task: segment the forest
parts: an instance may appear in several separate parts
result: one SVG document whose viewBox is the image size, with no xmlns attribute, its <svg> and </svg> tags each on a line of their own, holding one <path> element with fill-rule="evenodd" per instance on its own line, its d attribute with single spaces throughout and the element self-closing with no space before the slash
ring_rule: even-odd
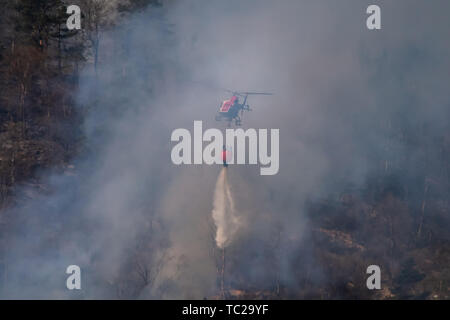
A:
<svg viewBox="0 0 450 320">
<path fill-rule="evenodd" d="M 389 49 L 373 52 L 362 44 L 355 60 L 325 39 L 318 47 L 342 55 L 335 63 L 317 63 L 308 68 L 308 59 L 327 59 L 328 53 L 297 55 L 303 62 L 301 71 L 283 78 L 281 71 L 256 71 L 253 76 L 242 76 L 242 69 L 229 77 L 232 86 L 277 85 L 282 89 L 260 105 L 275 103 L 284 115 L 255 116 L 258 108 L 248 117 L 263 128 L 273 125 L 266 119 L 274 119 L 280 130 L 280 174 L 262 179 L 257 172 L 231 168 L 229 177 L 245 222 L 232 244 L 222 251 L 213 244 L 215 228 L 209 217 L 215 174 L 206 173 L 207 168 L 178 169 L 170 165 L 170 131 L 204 117 L 213 118 L 218 99 L 212 79 L 218 73 L 222 79 L 244 65 L 233 58 L 248 61 L 250 71 L 260 70 L 258 51 L 266 65 L 286 71 L 301 67 L 286 52 L 268 46 L 282 46 L 283 36 L 264 41 L 265 32 L 278 32 L 294 25 L 297 18 L 289 17 L 272 30 L 266 25 L 272 9 L 276 14 L 289 12 L 289 5 L 279 10 L 266 0 L 259 11 L 242 4 L 242 11 L 251 13 L 247 21 L 221 1 L 217 7 L 194 1 L 126 0 L 0 0 L 0 131 L 0 298 L 62 298 L 163 299 L 169 298 L 244 299 L 450 299 L 450 100 L 448 94 L 449 60 L 438 55 L 449 48 L 432 49 L 426 36 L 401 44 L 388 42 Z M 74 294 L 57 285 L 74 255 L 86 272 L 86 289 Z M 321 87 L 317 96 L 307 96 L 311 112 L 300 122 L 292 122 L 297 113 L 294 96 L 313 87 Z M 217 16 L 218 11 L 231 18 L 235 29 L 243 28 L 257 39 L 241 47 L 228 43 L 237 33 L 220 29 L 228 18 Z M 83 29 L 68 31 L 66 8 L 73 3 L 81 7 Z M 367 266 L 378 265 L 382 271 L 381 290 L 367 290 Z M 355 97 L 361 83 L 368 83 L 365 97 Z M 353 75 L 338 64 L 360 67 Z M 40 269 L 35 276 L 25 269 L 30 263 Z M 305 29 L 299 28 L 285 37 L 293 40 Z M 321 69 L 322 65 L 340 75 L 330 77 Z M 180 111 L 185 102 L 192 106 L 192 113 Z M 367 113 L 355 106 L 367 103 Z M 201 12 L 191 20 L 180 18 Z M 341 75 L 354 85 L 350 90 Z M 191 80 L 204 79 L 202 87 Z M 49 277 L 61 268 L 61 276 Z M 307 73 L 307 81 L 298 75 Z"/>
</svg>

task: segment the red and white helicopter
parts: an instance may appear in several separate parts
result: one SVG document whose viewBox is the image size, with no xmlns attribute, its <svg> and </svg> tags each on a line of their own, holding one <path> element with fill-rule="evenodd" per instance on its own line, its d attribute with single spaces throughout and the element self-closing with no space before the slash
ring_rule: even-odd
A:
<svg viewBox="0 0 450 320">
<path fill-rule="evenodd" d="M 248 95 L 272 95 L 272 93 L 260 92 L 241 92 L 225 90 L 232 93 L 232 97 L 230 99 L 223 101 L 220 105 L 219 111 L 215 118 L 216 121 L 221 121 L 223 120 L 228 121 L 228 124 L 230 127 L 232 122 L 234 119 L 236 127 L 241 125 L 242 117 L 244 111 L 253 111 L 247 103 Z M 241 104 L 239 98 L 243 98 L 243 102 Z"/>
</svg>

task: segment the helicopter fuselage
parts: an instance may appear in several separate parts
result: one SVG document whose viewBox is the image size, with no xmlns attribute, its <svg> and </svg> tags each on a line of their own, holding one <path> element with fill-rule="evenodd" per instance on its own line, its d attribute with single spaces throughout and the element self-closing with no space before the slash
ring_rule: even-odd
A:
<svg viewBox="0 0 450 320">
<path fill-rule="evenodd" d="M 215 118 L 216 121 L 224 120 L 228 121 L 228 126 L 231 126 L 231 123 L 234 119 L 236 127 L 241 125 L 241 118 L 245 110 L 246 111 L 252 111 L 247 103 L 247 99 L 249 95 L 272 95 L 272 93 L 262 92 L 239 92 L 235 91 L 230 99 L 223 101 L 220 106 L 219 111 Z M 239 100 L 238 96 L 243 98 L 243 102 L 239 104 Z M 226 90 L 230 92 L 232 91 Z"/>
<path fill-rule="evenodd" d="M 218 116 L 216 118 L 217 121 L 224 119 L 230 122 L 234 120 L 235 120 L 236 124 L 236 125 L 240 125 L 240 121 L 241 121 L 239 114 L 240 111 L 245 110 L 245 102 L 244 104 L 240 104 L 237 96 L 232 96 L 230 99 L 223 101 L 219 110 Z"/>
</svg>

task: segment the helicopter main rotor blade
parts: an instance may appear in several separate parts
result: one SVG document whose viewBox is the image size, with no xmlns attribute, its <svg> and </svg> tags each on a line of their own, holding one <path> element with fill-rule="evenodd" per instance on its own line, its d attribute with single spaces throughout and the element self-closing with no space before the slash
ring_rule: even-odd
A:
<svg viewBox="0 0 450 320">
<path fill-rule="evenodd" d="M 273 95 L 273 93 L 261 92 L 241 92 L 241 94 L 246 95 Z"/>
</svg>

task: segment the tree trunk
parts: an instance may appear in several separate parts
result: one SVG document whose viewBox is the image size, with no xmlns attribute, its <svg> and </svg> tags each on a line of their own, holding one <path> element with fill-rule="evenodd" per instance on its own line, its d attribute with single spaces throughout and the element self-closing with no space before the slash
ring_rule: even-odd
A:
<svg viewBox="0 0 450 320">
<path fill-rule="evenodd" d="M 417 232 L 417 238 L 419 238 L 420 237 L 423 225 L 425 212 L 426 204 L 426 197 L 428 189 L 428 185 L 427 181 L 425 181 L 424 194 L 422 203 L 421 208 L 421 216 L 420 221 Z"/>
<path fill-rule="evenodd" d="M 22 82 L 20 85 L 20 97 L 19 101 L 20 107 L 20 115 L 22 119 L 22 124 L 21 128 L 22 138 L 25 138 L 25 104 L 26 88 L 25 84 Z"/>
<path fill-rule="evenodd" d="M 225 299 L 225 295 L 224 282 L 225 264 L 225 248 L 223 248 L 222 253 L 222 261 L 221 278 L 221 289 L 222 299 L 226 300 Z"/>
</svg>

